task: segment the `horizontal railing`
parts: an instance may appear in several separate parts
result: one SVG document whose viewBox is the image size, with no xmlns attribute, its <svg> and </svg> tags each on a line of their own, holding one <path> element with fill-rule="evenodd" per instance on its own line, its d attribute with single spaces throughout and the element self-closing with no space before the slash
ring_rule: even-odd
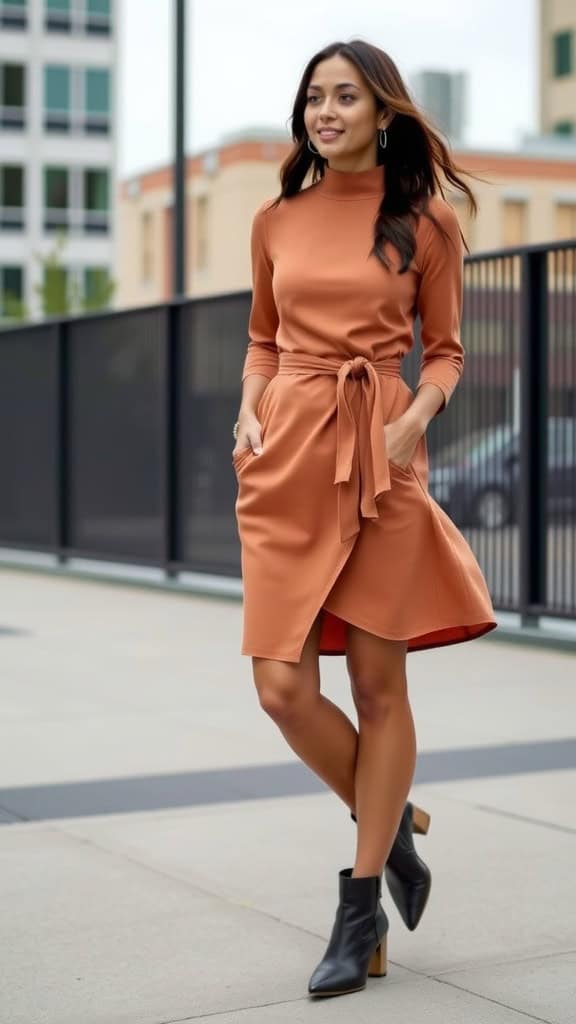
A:
<svg viewBox="0 0 576 1024">
<path fill-rule="evenodd" d="M 73 556 L 162 567 L 172 576 L 183 570 L 239 577 L 240 559 L 234 511 L 236 480 L 231 461 L 231 428 L 237 414 L 251 296 L 248 291 L 141 308 L 19 326 L 0 331 L 0 546 L 54 553 L 64 560 Z M 466 260 L 462 339 L 466 354 L 464 374 L 447 408 L 428 426 L 429 492 L 467 537 L 484 571 L 496 608 L 520 612 L 525 622 L 544 614 L 576 619 L 576 240 L 471 256 Z M 413 388 L 418 378 L 420 346 L 417 322 L 415 347 L 404 361 L 404 377 Z"/>
</svg>

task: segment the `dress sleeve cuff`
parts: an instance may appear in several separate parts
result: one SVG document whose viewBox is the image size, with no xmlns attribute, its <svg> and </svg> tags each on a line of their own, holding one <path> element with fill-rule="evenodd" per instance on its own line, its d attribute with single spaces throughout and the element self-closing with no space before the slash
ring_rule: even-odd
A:
<svg viewBox="0 0 576 1024">
<path fill-rule="evenodd" d="M 277 346 L 275 341 L 253 343 L 255 342 L 249 341 L 247 348 L 246 355 L 242 372 L 242 383 L 249 374 L 257 373 L 265 376 L 271 379 L 277 374 L 279 359 Z"/>
<path fill-rule="evenodd" d="M 438 411 L 442 411 L 446 408 L 459 381 L 462 370 L 460 360 L 458 367 L 451 367 L 445 358 L 428 364 L 422 371 L 418 380 L 417 389 L 424 383 L 431 383 L 436 385 L 441 391 L 444 397 L 444 403 Z"/>
</svg>

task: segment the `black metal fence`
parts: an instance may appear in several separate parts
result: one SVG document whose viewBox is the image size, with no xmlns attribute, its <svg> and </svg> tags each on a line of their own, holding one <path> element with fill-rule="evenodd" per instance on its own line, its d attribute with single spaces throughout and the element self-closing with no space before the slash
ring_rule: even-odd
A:
<svg viewBox="0 0 576 1024">
<path fill-rule="evenodd" d="M 244 292 L 138 309 L 10 328 L 0 332 L 0 546 L 55 553 L 62 559 L 75 556 L 163 567 L 170 575 L 182 570 L 240 576 L 240 559 L 234 512 L 236 480 L 231 461 L 231 427 L 237 415 L 251 293 Z M 447 409 L 429 425 L 430 493 L 445 508 L 468 539 L 484 571 L 496 608 L 522 612 L 525 621 L 542 614 L 576 618 L 576 240 L 569 242 L 484 254 L 466 259 L 462 339 L 467 354 L 464 375 Z M 413 387 L 417 379 L 420 350 L 417 329 L 416 346 L 404 362 L 405 378 Z"/>
</svg>

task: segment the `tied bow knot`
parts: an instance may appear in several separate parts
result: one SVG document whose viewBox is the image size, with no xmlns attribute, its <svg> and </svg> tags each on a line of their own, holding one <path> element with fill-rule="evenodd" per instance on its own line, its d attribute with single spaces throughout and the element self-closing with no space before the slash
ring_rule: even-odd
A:
<svg viewBox="0 0 576 1024">
<path fill-rule="evenodd" d="M 342 362 L 338 359 L 305 354 L 281 352 L 278 372 L 282 374 L 333 374 L 337 376 L 336 464 L 334 482 L 338 489 L 338 513 L 340 537 L 342 543 L 355 536 L 360 530 L 359 510 L 362 518 L 378 519 L 377 497 L 391 488 L 379 375 L 400 377 L 401 356 L 393 356 L 373 362 L 362 356 L 356 356 Z M 360 386 L 361 394 L 358 402 L 357 390 Z"/>
</svg>

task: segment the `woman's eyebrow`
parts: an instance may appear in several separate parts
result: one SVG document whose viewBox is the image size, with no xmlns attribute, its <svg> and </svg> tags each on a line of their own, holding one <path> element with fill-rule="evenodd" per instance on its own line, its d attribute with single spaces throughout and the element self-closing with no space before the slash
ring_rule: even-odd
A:
<svg viewBox="0 0 576 1024">
<path fill-rule="evenodd" d="M 335 88 L 339 88 L 350 87 L 357 89 L 358 87 L 354 83 L 346 82 L 338 83 Z M 312 89 L 316 89 L 322 91 L 322 87 L 315 85 L 309 85 L 308 88 Z"/>
</svg>

